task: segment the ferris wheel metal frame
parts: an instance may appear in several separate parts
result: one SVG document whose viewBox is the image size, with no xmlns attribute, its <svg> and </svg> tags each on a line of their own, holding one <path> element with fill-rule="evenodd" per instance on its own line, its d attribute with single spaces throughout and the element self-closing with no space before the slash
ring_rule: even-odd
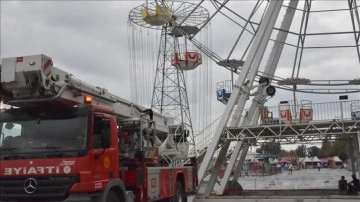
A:
<svg viewBox="0 0 360 202">
<path fill-rule="evenodd" d="M 356 86 L 360 85 L 360 78 L 355 78 L 347 80 L 321 80 L 317 79 L 315 80 L 300 78 L 300 70 L 302 59 L 304 49 L 325 49 L 348 48 L 355 48 L 359 62 L 360 62 L 360 46 L 359 42 L 360 38 L 360 25 L 359 6 L 355 0 L 347 0 L 349 8 L 315 10 L 311 10 L 313 0 L 305 0 L 304 7 L 303 9 L 295 8 L 290 8 L 303 12 L 300 24 L 301 28 L 298 33 L 289 31 L 282 30 L 281 28 L 276 27 L 273 29 L 279 32 L 286 32 L 291 35 L 298 36 L 297 44 L 283 43 L 287 46 L 296 47 L 296 52 L 295 61 L 293 67 L 293 72 L 290 78 L 283 78 L 275 76 L 271 76 L 263 72 L 259 71 L 256 78 L 257 82 L 262 77 L 268 78 L 276 82 L 275 84 L 277 88 L 288 91 L 315 94 L 331 94 L 352 93 L 356 93 L 360 92 L 360 88 L 355 88 L 343 87 L 346 86 Z M 265 4 L 265 10 L 268 6 L 269 2 L 264 0 L 258 0 L 248 18 L 242 16 L 234 11 L 234 9 L 228 6 L 229 0 L 220 1 L 218 0 L 209 0 L 217 11 L 209 17 L 211 19 L 217 15 L 222 15 L 233 22 L 238 26 L 243 28 L 226 58 L 224 59 L 213 51 L 192 38 L 197 34 L 189 35 L 187 36 L 194 45 L 206 55 L 220 66 L 224 67 L 231 72 L 231 81 L 233 81 L 234 75 L 241 73 L 241 68 L 244 63 L 244 59 L 258 29 L 260 22 L 257 22 L 252 19 L 255 13 L 259 11 L 259 8 Z M 342 11 L 350 12 L 352 23 L 352 30 L 340 32 L 325 32 L 309 33 L 307 29 L 309 23 L 310 13 L 331 12 L 340 12 Z M 316 36 L 325 36 L 327 35 L 354 35 L 354 45 L 346 45 L 336 46 L 332 45 L 324 46 L 307 46 L 305 42 L 307 37 Z M 239 40 L 245 32 L 252 34 L 253 36 L 249 43 L 247 45 L 243 54 L 237 59 L 230 59 L 235 49 L 239 44 Z M 236 17 L 238 19 L 234 19 L 224 12 L 224 10 Z M 298 86 L 307 86 L 304 88 L 298 88 Z M 200 1 L 198 5 L 200 5 L 205 1 Z M 271 39 L 269 40 L 275 42 L 277 39 Z M 343 88 L 334 88 L 339 86 Z M 236 21 L 240 20 L 242 23 Z M 316 88 L 320 86 L 323 88 Z"/>
<path fill-rule="evenodd" d="M 278 61 L 275 61 L 275 67 L 268 62 L 267 66 L 268 70 L 262 72 L 258 70 L 260 63 L 256 57 L 263 57 L 253 53 L 259 50 L 252 49 L 247 58 L 255 58 L 256 64 L 251 67 L 253 60 L 249 61 L 244 61 L 240 58 L 231 61 L 229 57 L 223 59 L 207 47 L 193 39 L 193 35 L 186 35 L 188 39 L 194 43 L 201 51 L 219 65 L 224 67 L 232 72 L 232 74 L 240 74 L 235 86 L 235 92 L 226 108 L 224 113 L 213 136 L 211 143 L 208 145 L 206 154 L 199 170 L 199 177 L 200 185 L 203 185 L 203 177 L 211 173 L 210 179 L 207 183 L 203 196 L 208 197 L 212 191 L 217 178 L 220 167 L 224 164 L 226 159 L 230 161 L 224 177 L 217 194 L 221 195 L 224 191 L 234 164 L 241 150 L 241 160 L 247 152 L 243 147 L 243 134 L 239 134 L 236 140 L 239 143 L 232 149 L 233 153 L 229 160 L 226 155 L 230 145 L 225 141 L 226 137 L 224 130 L 234 107 L 237 102 L 237 109 L 233 113 L 241 113 L 247 99 L 249 99 L 250 93 L 249 89 L 252 88 L 252 82 L 255 81 L 259 82 L 264 77 L 277 82 L 279 88 L 283 88 L 295 92 L 336 94 L 347 93 L 357 93 L 360 89 L 352 89 L 348 88 L 342 89 L 332 87 L 355 85 L 360 85 L 360 79 L 355 78 L 350 80 L 312 80 L 305 78 L 300 78 L 299 72 L 301 65 L 303 50 L 311 48 L 356 48 L 357 56 L 360 62 L 360 54 L 358 41 L 360 37 L 359 31 L 360 27 L 358 8 L 356 2 L 352 0 L 348 0 L 349 9 L 342 9 L 351 13 L 352 25 L 353 31 L 326 33 L 307 33 L 307 27 L 312 0 L 305 0 L 304 9 L 300 9 L 303 13 L 303 17 L 301 21 L 301 29 L 297 35 L 298 39 L 297 44 L 290 44 L 286 43 L 286 35 L 295 33 L 290 31 L 290 26 L 292 22 L 281 22 L 285 29 L 276 27 L 271 15 L 278 15 L 283 1 L 269 1 L 270 7 L 266 15 L 269 16 L 263 20 L 267 23 L 255 23 L 251 21 L 251 16 L 246 20 L 240 16 L 237 16 L 246 22 L 247 25 L 260 25 L 256 28 L 252 27 L 254 35 L 262 35 L 266 34 L 266 41 L 273 41 L 283 47 L 274 48 L 282 51 L 284 45 L 296 47 L 296 55 L 291 78 L 281 78 L 274 75 Z M 330 46 L 306 47 L 305 38 L 314 35 L 327 35 L 330 34 L 354 34 L 355 45 L 349 46 Z M 233 13 L 237 13 L 225 5 L 230 1 L 226 0 L 222 2 L 215 0 L 210 0 L 218 10 L 209 18 L 213 18 L 217 14 L 223 14 L 221 10 L 226 9 Z M 277 39 L 272 39 L 269 34 L 271 31 L 266 27 L 270 20 L 273 22 L 271 29 L 279 32 Z M 329 87 L 329 89 L 301 89 L 297 88 L 298 85 L 317 86 Z M 255 124 L 254 120 L 258 120 L 259 114 L 254 112 L 244 121 L 250 121 L 251 125 Z M 251 109 L 265 104 L 256 96 L 253 100 Z M 292 10 L 297 10 L 297 1 L 290 1 L 295 7 L 288 6 L 287 11 L 291 15 Z M 212 163 L 215 150 L 220 150 L 215 163 L 211 164 L 216 166 L 209 167 L 211 161 Z M 263 39 L 261 39 L 254 42 L 258 48 L 264 51 L 265 47 L 261 44 Z M 274 51 L 271 54 L 277 55 L 271 59 L 275 58 L 279 59 L 280 55 Z M 244 32 L 249 30 L 244 26 L 244 31 L 239 34 L 239 39 Z M 238 176 L 239 169 L 236 169 L 234 176 Z M 237 121 L 236 118 L 231 121 L 231 125 Z M 258 34 L 261 24 L 263 29 Z M 245 74 L 243 74 L 243 64 L 245 67 Z M 233 47 L 237 47 L 238 39 Z M 258 7 L 256 5 L 253 11 L 256 11 Z M 260 90 L 265 86 L 259 85 Z M 241 162 L 237 167 L 241 169 Z M 276 14 L 270 13 L 276 10 Z M 229 56 L 233 51 L 231 49 Z M 259 0 L 258 3 L 264 1 Z M 219 141 L 222 137 L 222 142 Z M 237 177 L 232 178 L 237 180 Z"/>
</svg>

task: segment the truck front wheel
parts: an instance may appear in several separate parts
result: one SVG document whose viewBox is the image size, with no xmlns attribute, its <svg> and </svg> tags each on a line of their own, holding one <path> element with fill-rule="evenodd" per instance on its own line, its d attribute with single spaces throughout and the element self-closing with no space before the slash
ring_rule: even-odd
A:
<svg viewBox="0 0 360 202">
<path fill-rule="evenodd" d="M 118 195 L 115 191 L 111 190 L 110 190 L 106 198 L 106 202 L 122 202 L 124 201 L 120 201 L 120 199 Z"/>
<path fill-rule="evenodd" d="M 187 202 L 187 197 L 186 197 L 182 183 L 179 181 L 178 180 L 176 184 L 177 188 L 177 189 L 175 201 L 178 202 Z"/>
</svg>

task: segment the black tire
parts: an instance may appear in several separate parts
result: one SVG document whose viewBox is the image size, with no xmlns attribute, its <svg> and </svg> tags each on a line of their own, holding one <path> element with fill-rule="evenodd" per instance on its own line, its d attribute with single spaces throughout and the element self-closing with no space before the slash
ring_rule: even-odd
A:
<svg viewBox="0 0 360 202">
<path fill-rule="evenodd" d="M 118 195 L 115 191 L 110 190 L 106 198 L 106 202 L 124 202 L 122 201 L 121 201 Z"/>
<path fill-rule="evenodd" d="M 186 197 L 182 183 L 179 181 L 177 181 L 176 186 L 177 186 L 177 190 L 175 198 L 175 200 L 173 201 L 178 202 L 187 202 L 187 197 Z"/>
<path fill-rule="evenodd" d="M 272 96 L 274 96 L 276 92 L 276 88 L 273 86 L 268 86 L 266 89 L 266 91 L 267 95 Z"/>
</svg>

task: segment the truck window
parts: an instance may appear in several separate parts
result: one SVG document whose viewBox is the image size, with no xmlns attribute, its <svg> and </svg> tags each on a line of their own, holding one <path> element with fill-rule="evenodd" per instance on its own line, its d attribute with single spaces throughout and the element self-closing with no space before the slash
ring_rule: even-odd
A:
<svg viewBox="0 0 360 202">
<path fill-rule="evenodd" d="M 102 116 L 95 116 L 94 119 L 93 131 L 94 135 L 94 149 L 105 148 L 109 148 L 110 146 L 110 121 L 109 119 Z"/>
<path fill-rule="evenodd" d="M 16 124 L 9 122 L 5 123 L 2 124 L 2 125 L 0 137 L 0 148 L 3 144 L 3 142 L 5 142 L 15 137 L 17 137 L 21 135 L 21 126 L 20 124 Z"/>
<path fill-rule="evenodd" d="M 0 158 L 6 156 L 13 156 L 17 158 L 20 156 L 23 158 L 38 156 L 51 156 L 58 157 L 62 155 L 73 156 L 77 156 L 84 155 L 86 150 L 88 147 L 88 135 L 90 135 L 88 126 L 89 118 L 89 112 L 88 108 L 78 108 L 72 107 L 70 108 L 62 108 L 62 110 L 56 110 L 36 108 L 17 108 L 0 112 Z"/>
</svg>

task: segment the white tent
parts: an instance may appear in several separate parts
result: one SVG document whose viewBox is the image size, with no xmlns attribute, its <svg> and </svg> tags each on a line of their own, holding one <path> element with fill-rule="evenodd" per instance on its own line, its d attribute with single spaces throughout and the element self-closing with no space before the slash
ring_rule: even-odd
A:
<svg viewBox="0 0 360 202">
<path fill-rule="evenodd" d="M 312 160 L 307 157 L 304 157 L 306 158 L 302 161 L 305 162 L 312 162 Z"/>
<path fill-rule="evenodd" d="M 340 160 L 338 156 L 334 156 L 333 159 L 333 161 L 338 162 L 342 162 L 341 158 Z"/>
<path fill-rule="evenodd" d="M 315 156 L 312 158 L 312 162 L 322 162 L 317 158 L 319 157 Z"/>
</svg>

